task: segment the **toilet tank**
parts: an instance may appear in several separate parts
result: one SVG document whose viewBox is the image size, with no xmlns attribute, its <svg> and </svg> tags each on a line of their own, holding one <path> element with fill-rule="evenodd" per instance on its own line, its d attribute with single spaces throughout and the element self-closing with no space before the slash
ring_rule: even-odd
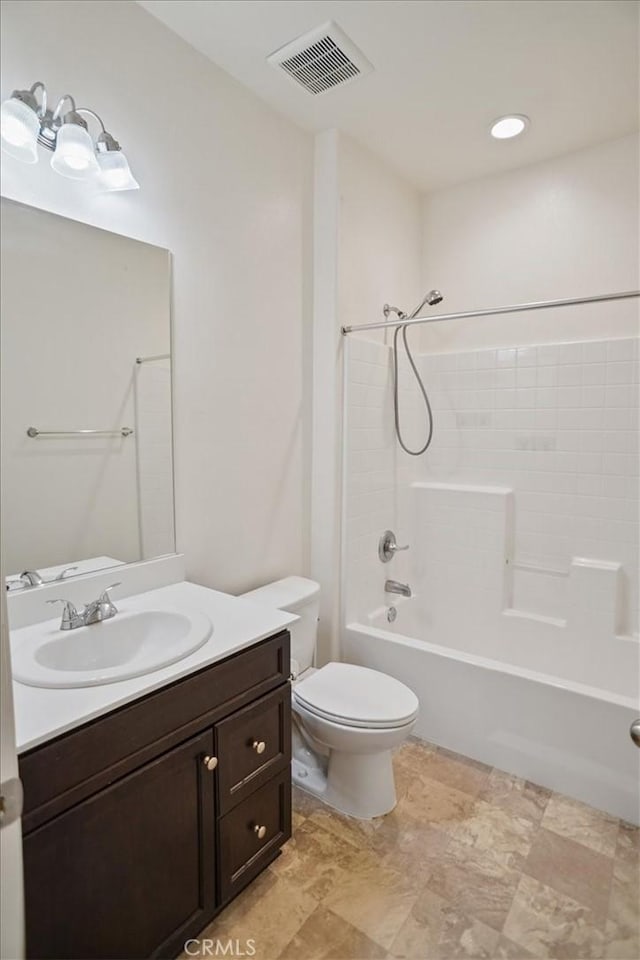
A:
<svg viewBox="0 0 640 960">
<path fill-rule="evenodd" d="M 240 596 L 241 598 L 270 607 L 292 613 L 298 616 L 299 620 L 289 626 L 291 637 L 291 660 L 295 661 L 294 670 L 299 673 L 313 665 L 316 646 L 320 596 L 320 588 L 317 582 L 299 576 L 291 576 L 270 583 Z"/>
</svg>

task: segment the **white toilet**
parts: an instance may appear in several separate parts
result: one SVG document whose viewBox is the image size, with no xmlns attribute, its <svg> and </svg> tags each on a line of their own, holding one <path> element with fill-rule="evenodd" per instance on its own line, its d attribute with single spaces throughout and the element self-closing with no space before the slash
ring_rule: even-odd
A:
<svg viewBox="0 0 640 960">
<path fill-rule="evenodd" d="M 289 627 L 291 633 L 293 733 L 292 779 L 298 786 L 340 811 L 356 818 L 367 819 L 382 815 L 393 809 L 396 799 L 391 752 L 412 732 L 418 713 L 418 699 L 408 687 L 384 673 L 357 665 L 332 662 L 318 669 L 313 667 L 316 644 L 319 607 L 319 584 L 308 579 L 292 576 L 266 585 L 243 595 L 243 599 L 296 614 L 300 619 Z"/>
</svg>

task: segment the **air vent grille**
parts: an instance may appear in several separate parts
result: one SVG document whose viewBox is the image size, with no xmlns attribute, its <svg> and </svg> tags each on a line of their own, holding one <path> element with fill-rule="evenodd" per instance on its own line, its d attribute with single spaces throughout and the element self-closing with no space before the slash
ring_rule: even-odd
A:
<svg viewBox="0 0 640 960">
<path fill-rule="evenodd" d="M 353 79 L 373 69 L 369 62 L 335 23 L 329 22 L 278 50 L 268 58 L 269 62 L 285 71 L 287 75 L 313 95 L 317 95 Z"/>
</svg>

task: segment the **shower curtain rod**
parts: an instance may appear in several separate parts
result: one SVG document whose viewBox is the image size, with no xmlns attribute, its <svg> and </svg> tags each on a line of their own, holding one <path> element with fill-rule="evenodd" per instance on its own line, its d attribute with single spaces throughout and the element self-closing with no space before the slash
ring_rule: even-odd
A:
<svg viewBox="0 0 640 960">
<path fill-rule="evenodd" d="M 417 324 L 430 323 L 456 319 L 462 319 L 520 312 L 566 306 L 626 299 L 640 297 L 640 290 L 636 290 L 586 297 L 533 302 L 479 310 L 412 318 L 412 319 L 385 321 L 359 325 L 341 326 L 342 336 L 356 331 L 402 327 Z"/>
</svg>

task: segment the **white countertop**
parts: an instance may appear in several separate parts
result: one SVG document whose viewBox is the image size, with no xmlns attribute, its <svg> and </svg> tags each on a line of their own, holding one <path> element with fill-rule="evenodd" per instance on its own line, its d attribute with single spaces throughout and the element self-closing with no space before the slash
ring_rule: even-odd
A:
<svg viewBox="0 0 640 960">
<path fill-rule="evenodd" d="M 123 612 L 168 607 L 207 614 L 213 625 L 213 632 L 208 641 L 191 655 L 173 664 L 139 677 L 99 686 L 55 689 L 30 686 L 14 681 L 13 688 L 17 750 L 19 754 L 220 660 L 287 627 L 298 619 L 295 615 L 266 607 L 185 581 L 117 601 L 118 609 Z M 20 643 L 22 630 L 10 631 L 11 647 Z M 58 629 L 59 616 L 42 624 L 43 629 Z"/>
</svg>

